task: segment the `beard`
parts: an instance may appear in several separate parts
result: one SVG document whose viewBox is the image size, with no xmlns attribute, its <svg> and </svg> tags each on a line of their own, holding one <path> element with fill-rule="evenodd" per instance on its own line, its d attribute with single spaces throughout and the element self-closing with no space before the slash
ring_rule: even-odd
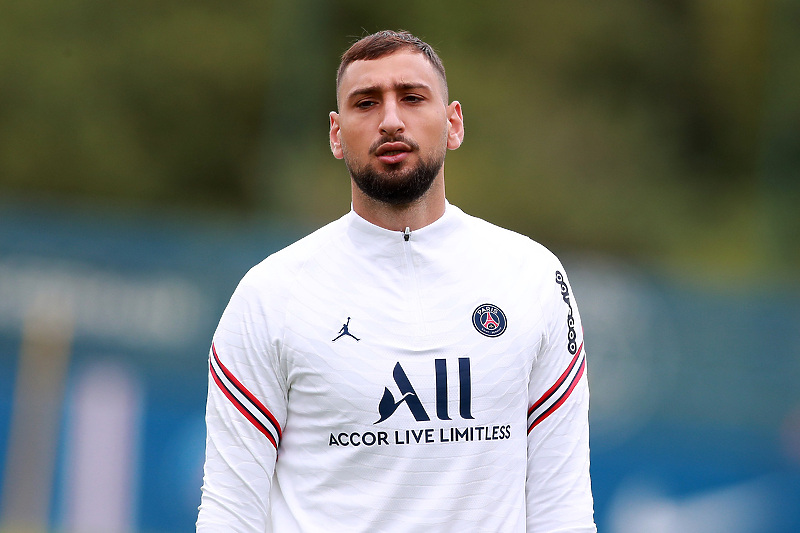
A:
<svg viewBox="0 0 800 533">
<path fill-rule="evenodd" d="M 392 165 L 385 171 L 378 170 L 369 165 L 357 168 L 348 157 L 343 158 L 352 178 L 357 186 L 364 194 L 373 199 L 391 205 L 404 205 L 412 203 L 422 197 L 431 187 L 436 177 L 444 164 L 444 154 L 434 155 L 428 160 L 422 159 L 417 164 L 410 168 L 402 168 L 402 164 Z M 403 140 L 412 146 L 416 145 Z"/>
</svg>

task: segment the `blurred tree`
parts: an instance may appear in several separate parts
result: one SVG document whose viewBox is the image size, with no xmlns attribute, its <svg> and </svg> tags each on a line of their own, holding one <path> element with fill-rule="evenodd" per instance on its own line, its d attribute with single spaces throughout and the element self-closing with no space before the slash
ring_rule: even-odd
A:
<svg viewBox="0 0 800 533">
<path fill-rule="evenodd" d="M 4 109 L 0 119 L 0 185 L 4 190 L 95 197 L 100 201 L 190 204 L 247 205 L 249 198 L 239 179 L 231 179 L 256 162 L 249 159 L 262 125 L 261 114 L 252 112 L 262 107 L 266 60 L 267 11 L 260 2 L 239 2 L 224 6 L 215 2 L 119 2 L 104 5 L 84 0 L 67 1 L 36 0 L 11 6 L 0 22 L 4 43 L 0 57 L 4 83 L 0 89 Z"/>
<path fill-rule="evenodd" d="M 294 2 L 276 2 L 270 22 L 270 34 L 268 44 L 270 58 L 265 110 L 264 139 L 260 172 L 251 176 L 249 184 L 257 194 L 259 205 L 285 216 L 306 212 L 307 206 L 324 191 L 326 198 L 333 191 L 320 180 L 319 166 L 328 153 L 328 112 L 335 107 L 334 93 L 331 87 L 331 81 L 335 73 L 335 57 L 331 54 L 332 26 L 329 21 L 332 5 L 324 0 L 301 0 Z M 340 211 L 347 206 L 347 182 L 340 179 L 343 192 L 338 195 Z"/>
<path fill-rule="evenodd" d="M 765 243 L 765 266 L 782 268 L 795 276 L 800 269 L 800 168 L 800 100 L 797 96 L 797 89 L 800 85 L 800 34 L 797 30 L 800 25 L 800 3 L 787 1 L 777 3 L 771 20 L 773 30 L 770 35 L 770 50 L 767 77 L 766 102 L 759 145 L 760 151 L 758 174 L 760 181 L 756 196 L 762 200 L 760 216 L 763 223 L 761 236 Z"/>
<path fill-rule="evenodd" d="M 0 195 L 88 198 L 100 204 L 202 209 L 204 213 L 275 213 L 319 224 L 344 212 L 350 202 L 345 167 L 329 155 L 326 114 L 335 107 L 333 80 L 339 55 L 356 38 L 384 27 L 408 29 L 435 45 L 446 62 L 452 95 L 464 105 L 467 133 L 464 148 L 447 156 L 448 196 L 463 208 L 558 248 L 576 247 L 623 254 L 689 269 L 742 276 L 771 264 L 796 273 L 798 222 L 796 211 L 798 162 L 796 105 L 797 7 L 791 0 L 687 0 L 562 2 L 412 0 L 403 7 L 360 0 L 232 1 L 223 4 L 209 0 L 99 4 L 84 0 L 7 1 L 0 19 Z"/>
</svg>

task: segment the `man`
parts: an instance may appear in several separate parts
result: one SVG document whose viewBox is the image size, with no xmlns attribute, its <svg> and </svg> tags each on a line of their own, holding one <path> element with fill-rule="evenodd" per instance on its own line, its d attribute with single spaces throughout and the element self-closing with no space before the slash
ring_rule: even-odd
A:
<svg viewBox="0 0 800 533">
<path fill-rule="evenodd" d="M 445 200 L 443 164 L 446 150 L 459 148 L 465 134 L 461 104 L 448 101 L 444 67 L 432 48 L 409 33 L 385 31 L 363 38 L 344 54 L 337 78 L 338 112 L 330 113 L 330 144 L 334 157 L 344 160 L 351 176 L 352 212 L 261 262 L 244 277 L 223 314 L 212 343 L 207 418 L 207 457 L 198 531 L 353 532 L 594 532 L 588 449 L 588 392 L 580 317 L 562 266 L 550 252 L 527 238 L 468 216 Z"/>
</svg>

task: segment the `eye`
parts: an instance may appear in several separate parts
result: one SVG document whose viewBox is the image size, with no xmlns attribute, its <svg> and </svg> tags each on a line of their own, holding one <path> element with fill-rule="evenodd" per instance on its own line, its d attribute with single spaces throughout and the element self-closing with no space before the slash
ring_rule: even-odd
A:
<svg viewBox="0 0 800 533">
<path fill-rule="evenodd" d="M 377 104 L 376 100 L 366 99 L 365 100 L 361 100 L 357 102 L 356 101 L 355 107 L 358 109 L 368 109 Z"/>
<path fill-rule="evenodd" d="M 415 94 L 409 94 L 404 97 L 403 100 L 404 101 L 411 103 L 419 103 L 425 100 L 424 99 L 423 97 Z"/>
</svg>

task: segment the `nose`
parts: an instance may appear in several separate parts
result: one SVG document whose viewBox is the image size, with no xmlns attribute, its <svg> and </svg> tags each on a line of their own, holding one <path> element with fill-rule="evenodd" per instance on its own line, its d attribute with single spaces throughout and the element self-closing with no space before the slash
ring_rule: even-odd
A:
<svg viewBox="0 0 800 533">
<path fill-rule="evenodd" d="M 395 135 L 404 131 L 404 124 L 400 114 L 400 109 L 396 102 L 390 101 L 384 105 L 384 111 L 380 125 L 380 133 L 386 135 Z"/>
</svg>

